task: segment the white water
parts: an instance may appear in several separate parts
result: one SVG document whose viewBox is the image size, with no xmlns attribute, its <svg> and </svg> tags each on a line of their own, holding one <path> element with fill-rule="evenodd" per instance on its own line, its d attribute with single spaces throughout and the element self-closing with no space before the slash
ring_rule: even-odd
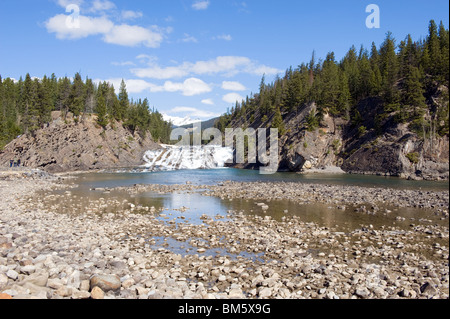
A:
<svg viewBox="0 0 450 319">
<path fill-rule="evenodd" d="M 190 169 L 212 169 L 225 167 L 226 162 L 233 159 L 233 150 L 230 148 L 226 148 L 218 146 L 187 146 L 183 147 L 177 146 L 163 145 L 163 149 L 152 151 L 147 151 L 144 156 L 144 159 L 147 164 L 143 166 L 150 171 L 168 171 Z"/>
</svg>

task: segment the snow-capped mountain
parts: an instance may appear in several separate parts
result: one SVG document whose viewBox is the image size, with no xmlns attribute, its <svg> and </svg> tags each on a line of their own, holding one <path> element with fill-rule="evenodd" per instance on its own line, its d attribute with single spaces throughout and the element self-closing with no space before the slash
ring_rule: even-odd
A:
<svg viewBox="0 0 450 319">
<path fill-rule="evenodd" d="M 178 127 L 195 123 L 201 122 L 203 120 L 197 119 L 193 119 L 188 116 L 184 117 L 185 118 L 179 117 L 169 116 L 169 115 L 162 113 L 164 120 L 168 122 L 172 122 L 173 125 Z"/>
</svg>

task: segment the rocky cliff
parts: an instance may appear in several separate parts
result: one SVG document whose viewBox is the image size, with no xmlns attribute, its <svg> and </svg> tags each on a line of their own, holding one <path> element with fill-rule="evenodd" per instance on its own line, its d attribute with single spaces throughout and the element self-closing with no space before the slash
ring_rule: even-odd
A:
<svg viewBox="0 0 450 319">
<path fill-rule="evenodd" d="M 100 169 L 138 166 L 143 164 L 143 155 L 146 151 L 157 149 L 161 146 L 154 142 L 149 134 L 144 138 L 127 130 L 119 123 L 109 124 L 105 130 L 96 124 L 96 115 L 87 116 L 77 123 L 69 113 L 64 119 L 59 112 L 52 112 L 52 122 L 45 127 L 36 131 L 33 135 L 22 135 L 7 145 L 0 153 L 0 166 L 9 166 L 9 160 L 20 159 L 23 166 L 43 169 L 50 172 L 77 171 Z"/>
<path fill-rule="evenodd" d="M 306 116 L 317 107 L 315 103 L 301 106 L 296 111 L 283 115 L 286 132 L 279 140 L 279 171 L 304 172 L 304 173 L 325 170 L 339 172 L 388 176 L 394 176 L 408 179 L 449 180 L 449 140 L 448 136 L 433 135 L 428 133 L 424 136 L 412 131 L 408 123 L 396 123 L 394 114 L 389 114 L 380 119 L 377 115 L 382 113 L 383 104 L 381 100 L 376 98 L 370 98 L 360 102 L 357 107 L 360 113 L 365 115 L 365 120 L 357 125 L 342 118 L 334 118 L 326 114 L 319 128 L 311 131 L 306 128 Z M 238 165 L 239 168 L 258 169 L 258 165 Z M 261 127 L 261 122 L 257 118 L 251 127 L 256 128 Z M 243 123 L 237 121 L 232 123 L 232 127 L 242 127 Z"/>
</svg>

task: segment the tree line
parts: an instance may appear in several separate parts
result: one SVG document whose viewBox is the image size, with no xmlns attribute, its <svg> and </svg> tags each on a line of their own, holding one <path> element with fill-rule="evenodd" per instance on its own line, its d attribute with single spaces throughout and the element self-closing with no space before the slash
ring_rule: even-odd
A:
<svg viewBox="0 0 450 319">
<path fill-rule="evenodd" d="M 413 41 L 410 34 L 398 44 L 392 33 L 388 32 L 383 43 L 378 48 L 374 42 L 369 50 L 363 46 L 358 50 L 353 45 L 341 60 L 337 62 L 334 52 L 328 53 L 325 59 L 317 61 L 314 52 L 310 63 L 303 63 L 296 68 L 291 67 L 286 70 L 284 77 L 278 76 L 272 84 L 265 84 L 265 76 L 261 81 L 259 92 L 236 104 L 216 122 L 216 127 L 223 130 L 235 121 L 244 121 L 247 126 L 259 119 L 261 124 L 279 129 L 282 136 L 285 131 L 283 118 L 303 105 L 315 102 L 318 108 L 306 117 L 308 129 L 313 130 L 320 126 L 325 113 L 335 118 L 340 117 L 350 121 L 356 125 L 364 120 L 365 113 L 360 115 L 356 107 L 361 100 L 371 97 L 377 97 L 382 100 L 384 107 L 383 112 L 378 115 L 379 119 L 391 114 L 397 122 L 411 123 L 409 128 L 420 133 L 434 125 L 433 129 L 441 136 L 449 134 L 449 112 L 448 99 L 449 77 L 449 31 L 441 22 L 439 26 L 432 19 L 429 24 L 428 36 L 424 40 Z M 439 89 L 444 101 L 443 106 L 438 107 L 433 103 L 428 103 Z"/>
<path fill-rule="evenodd" d="M 75 122 L 82 121 L 86 115 L 97 114 L 97 124 L 105 129 L 109 124 L 113 126 L 119 123 L 134 133 L 138 133 L 144 137 L 149 133 L 155 141 L 168 142 L 172 125 L 164 120 L 162 114 L 155 110 L 151 110 L 147 99 L 135 101 L 129 98 L 125 83 L 122 79 L 119 94 L 116 94 L 114 86 L 108 82 L 94 83 L 88 76 L 84 81 L 78 72 L 73 79 L 67 77 L 57 78 L 54 73 L 49 77 L 45 75 L 42 79 L 32 78 L 28 73 L 23 81 L 22 77 L 17 81 L 10 78 L 3 79 L 0 75 L 0 147 L 2 147 L 21 134 L 32 134 L 38 129 L 43 127 L 51 121 L 51 111 L 61 111 L 65 117 L 69 112 L 73 114 Z"/>
</svg>

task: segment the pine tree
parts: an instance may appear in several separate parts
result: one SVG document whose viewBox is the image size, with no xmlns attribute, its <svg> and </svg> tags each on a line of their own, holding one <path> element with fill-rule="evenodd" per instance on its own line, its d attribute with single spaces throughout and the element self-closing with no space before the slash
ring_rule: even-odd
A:
<svg viewBox="0 0 450 319">
<path fill-rule="evenodd" d="M 397 84 L 399 68 L 396 52 L 395 53 L 396 47 L 395 40 L 392 36 L 392 32 L 388 32 L 385 40 L 382 45 L 380 50 L 380 54 L 381 72 L 383 81 L 382 86 L 382 91 L 385 103 L 386 103 L 387 111 L 393 110 L 397 108 L 396 104 L 397 104 L 399 96 L 398 91 Z"/>
<path fill-rule="evenodd" d="M 358 95 L 358 99 L 363 98 L 365 98 L 369 97 L 372 91 L 372 81 L 371 83 L 372 70 L 368 56 L 366 52 L 363 52 L 360 56 L 358 63 L 359 72 L 360 76 L 359 75 Z"/>
<path fill-rule="evenodd" d="M 108 123 L 107 113 L 107 109 L 105 96 L 104 96 L 106 92 L 105 91 L 102 87 L 98 92 L 96 109 L 97 117 L 97 121 L 98 125 L 99 125 L 105 129 Z"/>
<path fill-rule="evenodd" d="M 73 113 L 76 119 L 80 116 L 85 107 L 84 103 L 86 98 L 85 95 L 85 87 L 82 79 L 80 74 L 76 73 L 71 89 L 69 97 L 69 111 Z"/>
<path fill-rule="evenodd" d="M 441 54 L 440 43 L 438 33 L 437 26 L 434 20 L 431 20 L 429 26 L 429 34 L 427 40 L 427 46 L 430 59 L 430 63 L 429 67 L 427 71 L 432 75 L 436 76 L 440 74 L 441 58 Z"/>
<path fill-rule="evenodd" d="M 401 121 L 410 119 L 409 113 L 412 111 L 412 119 L 420 119 L 423 115 L 426 109 L 426 104 L 424 95 L 425 91 L 422 79 L 423 77 L 420 71 L 416 66 L 410 65 L 408 68 L 404 83 L 404 91 L 402 95 L 402 106 L 400 116 Z"/>
<path fill-rule="evenodd" d="M 69 78 L 68 77 L 64 77 L 64 78 L 58 80 L 58 89 L 57 108 L 66 116 L 69 111 L 71 88 L 71 83 Z"/>
<path fill-rule="evenodd" d="M 125 81 L 122 78 L 119 95 L 119 110 L 118 114 L 117 119 L 123 121 L 125 118 L 129 104 L 129 100 L 128 93 L 127 93 Z"/>
<path fill-rule="evenodd" d="M 403 109 L 412 109 L 415 118 L 421 117 L 426 107 L 426 103 L 424 95 L 425 91 L 422 82 L 423 77 L 419 69 L 413 65 L 409 65 L 408 69 L 404 83 L 403 104 Z"/>
<path fill-rule="evenodd" d="M 24 83 L 23 89 L 23 93 L 21 99 L 21 106 L 20 108 L 22 116 L 22 123 L 24 132 L 28 134 L 34 132 L 38 127 L 38 99 L 39 81 L 38 79 L 32 80 L 30 74 L 27 74 Z"/>
<path fill-rule="evenodd" d="M 375 43 L 373 42 L 372 42 L 370 58 L 370 63 L 373 70 L 375 70 L 375 67 L 380 67 L 380 62 L 379 53 Z"/>
<path fill-rule="evenodd" d="M 85 87 L 85 100 L 84 104 L 85 106 L 84 113 L 86 114 L 90 114 L 94 112 L 95 104 L 96 101 L 95 96 L 95 88 L 92 80 L 88 78 L 86 78 Z"/>
<path fill-rule="evenodd" d="M 342 66 L 347 76 L 349 83 L 349 87 L 353 102 L 357 100 L 359 88 L 359 81 L 360 77 L 357 58 L 356 49 L 353 45 L 344 58 L 342 62 Z"/>
<path fill-rule="evenodd" d="M 351 100 L 351 96 L 348 84 L 348 79 L 345 73 L 346 72 L 341 71 L 339 75 L 339 87 L 338 106 L 338 110 L 340 114 L 342 114 L 348 121 L 350 118 L 349 114 L 350 110 Z"/>
<path fill-rule="evenodd" d="M 277 129 L 278 129 L 279 136 L 283 136 L 286 132 L 285 125 L 282 116 L 281 111 L 279 107 L 277 107 L 275 113 L 272 123 L 272 128 Z"/>
<path fill-rule="evenodd" d="M 51 80 L 44 76 L 42 83 L 39 88 L 38 95 L 39 106 L 38 110 L 39 124 L 40 128 L 51 120 L 51 112 L 53 111 L 54 107 L 52 95 L 52 85 Z"/>
<path fill-rule="evenodd" d="M 335 61 L 335 56 L 333 51 L 327 55 L 325 62 L 324 60 L 322 71 L 320 75 L 320 96 L 318 108 L 319 113 L 323 114 L 326 110 L 334 116 L 338 116 L 338 111 L 337 107 L 339 92 L 339 70 L 337 65 Z"/>
<path fill-rule="evenodd" d="M 441 54 L 441 58 L 440 71 L 447 86 L 448 88 L 449 84 L 449 34 L 449 30 L 446 29 L 442 21 L 440 22 L 439 31 L 439 38 Z"/>
</svg>

